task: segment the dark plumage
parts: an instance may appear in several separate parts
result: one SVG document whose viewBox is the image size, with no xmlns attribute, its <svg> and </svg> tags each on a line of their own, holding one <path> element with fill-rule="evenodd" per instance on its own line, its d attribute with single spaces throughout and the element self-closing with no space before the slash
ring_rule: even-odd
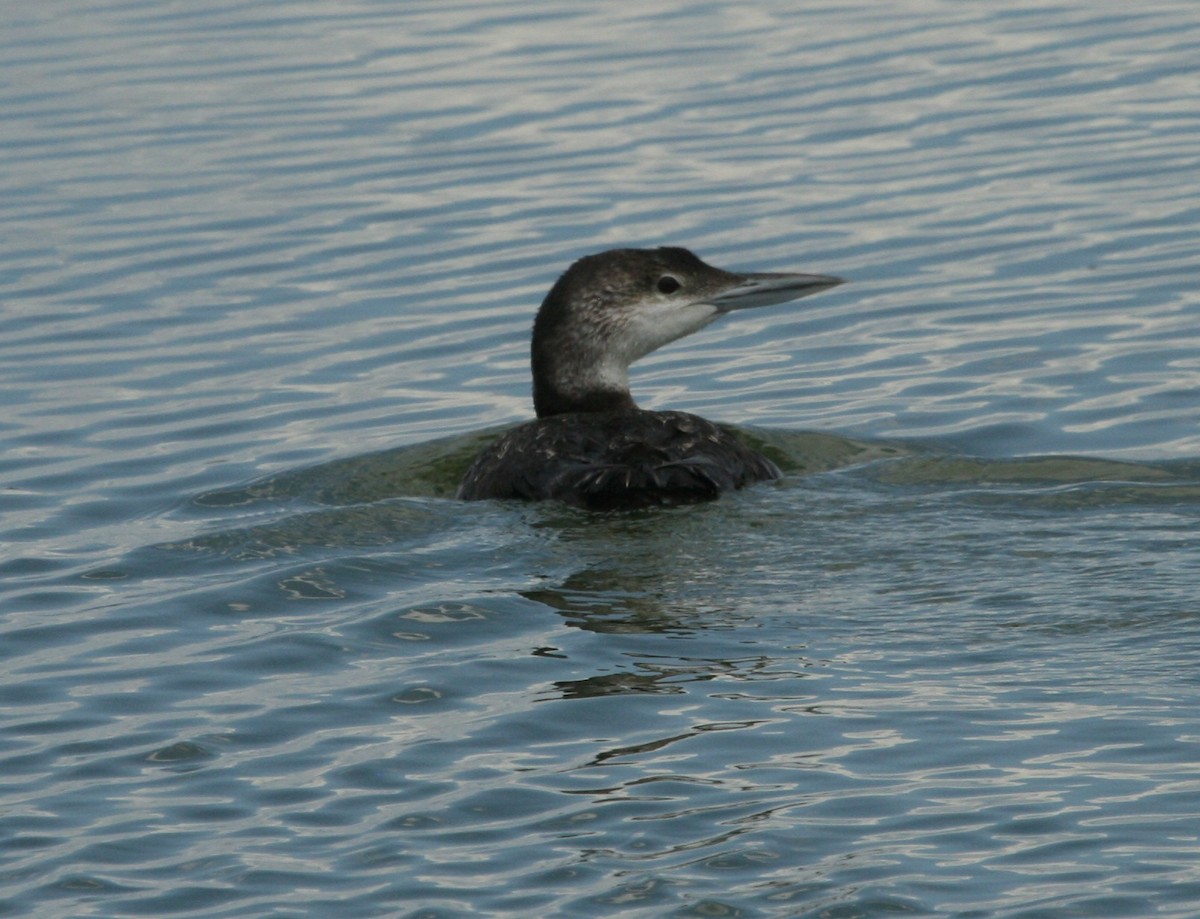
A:
<svg viewBox="0 0 1200 919">
<path fill-rule="evenodd" d="M 653 412 L 637 409 L 629 390 L 628 367 L 634 361 L 666 343 L 695 331 L 728 311 L 795 299 L 841 283 L 840 279 L 821 275 L 781 274 L 735 274 L 709 266 L 685 248 L 662 248 L 655 250 L 613 250 L 580 259 L 553 285 L 536 317 L 532 343 L 533 394 L 538 418 L 511 430 L 481 452 L 465 476 L 457 495 L 464 500 L 499 498 L 531 500 L 553 499 L 590 509 L 613 510 L 714 500 L 724 491 L 780 476 L 779 468 L 724 429 L 700 417 L 682 412 Z"/>
<path fill-rule="evenodd" d="M 553 499 L 599 511 L 700 502 L 717 498 L 721 492 L 780 476 L 777 466 L 723 429 L 699 416 L 677 411 L 654 412 L 636 409 L 562 414 L 527 422 L 502 436 L 478 457 L 461 486 L 458 496 L 465 499 L 502 498 L 533 500 Z"/>
</svg>

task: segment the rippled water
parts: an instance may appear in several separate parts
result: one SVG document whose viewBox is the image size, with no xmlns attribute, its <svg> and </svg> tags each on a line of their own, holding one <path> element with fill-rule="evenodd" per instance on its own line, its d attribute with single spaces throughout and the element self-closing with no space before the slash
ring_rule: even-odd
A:
<svg viewBox="0 0 1200 919">
<path fill-rule="evenodd" d="M 1195 916 L 1200 900 L 1200 301 L 1197 278 L 1200 23 L 1190 2 L 784 4 L 272 3 L 45 2 L 0 12 L 0 381 L 6 394 L 0 460 L 0 915 L 677 916 Z M 726 268 L 835 272 L 853 283 L 810 300 L 736 317 L 644 361 L 633 374 L 638 400 L 746 425 L 791 474 L 708 506 L 612 516 L 447 498 L 485 432 L 529 415 L 526 352 L 530 314 L 547 286 L 573 257 L 611 245 L 685 244 Z"/>
</svg>

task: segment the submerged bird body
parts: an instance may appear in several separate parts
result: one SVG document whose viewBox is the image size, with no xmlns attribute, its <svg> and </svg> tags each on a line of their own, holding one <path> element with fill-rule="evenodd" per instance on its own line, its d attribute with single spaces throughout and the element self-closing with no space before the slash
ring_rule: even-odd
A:
<svg viewBox="0 0 1200 919">
<path fill-rule="evenodd" d="M 611 411 L 561 414 L 531 421 L 509 431 L 479 456 L 460 489 L 461 498 L 553 499 L 595 510 L 613 510 L 714 500 L 721 492 L 780 476 L 777 466 L 716 424 L 685 412 L 656 412 L 630 409 Z"/>
<path fill-rule="evenodd" d="M 779 476 L 778 467 L 723 428 L 698 416 L 676 411 L 654 412 L 637 409 L 629 390 L 628 367 L 634 361 L 669 342 L 700 329 L 728 311 L 799 298 L 840 283 L 840 279 L 819 275 L 781 274 L 735 274 L 707 265 L 686 249 L 664 248 L 653 250 L 613 250 L 580 259 L 553 285 L 535 319 L 532 346 L 533 394 L 538 417 L 502 435 L 478 456 L 459 488 L 458 497 L 468 500 L 495 498 L 554 500 L 592 509 L 611 510 L 707 501 L 726 491 Z"/>
</svg>

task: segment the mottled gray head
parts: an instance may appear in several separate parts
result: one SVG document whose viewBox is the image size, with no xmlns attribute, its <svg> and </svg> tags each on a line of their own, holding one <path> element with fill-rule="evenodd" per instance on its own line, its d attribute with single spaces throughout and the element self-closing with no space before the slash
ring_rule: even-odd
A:
<svg viewBox="0 0 1200 919">
<path fill-rule="evenodd" d="M 698 330 L 728 311 L 794 300 L 841 283 L 841 279 L 822 275 L 762 273 L 742 274 L 728 272 L 706 264 L 686 248 L 667 247 L 649 250 L 627 249 L 611 250 L 579 259 L 556 282 L 542 304 L 534 324 L 532 351 L 535 408 L 539 417 L 574 411 L 598 411 L 636 407 L 629 392 L 628 369 L 632 362 L 666 344 Z"/>
</svg>

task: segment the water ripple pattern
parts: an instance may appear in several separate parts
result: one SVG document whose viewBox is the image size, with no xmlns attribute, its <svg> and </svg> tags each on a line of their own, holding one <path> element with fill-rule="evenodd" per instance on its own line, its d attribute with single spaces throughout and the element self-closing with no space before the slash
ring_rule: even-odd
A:
<svg viewBox="0 0 1200 919">
<path fill-rule="evenodd" d="M 0 775 L 0 915 L 63 916 L 1004 916 L 1194 917 L 1200 900 L 1200 680 L 1200 299 L 1196 292 L 1200 182 L 1200 20 L 1187 0 L 775 4 L 511 2 L 45 0 L 0 11 L 0 386 Z M 724 268 L 832 272 L 852 282 L 819 297 L 729 318 L 635 366 L 632 388 L 645 408 L 681 408 L 754 429 L 795 460 L 784 480 L 704 507 L 594 518 L 561 508 L 460 504 L 445 497 L 484 429 L 529 416 L 528 335 L 533 309 L 571 259 L 608 246 L 685 244 Z"/>
</svg>

